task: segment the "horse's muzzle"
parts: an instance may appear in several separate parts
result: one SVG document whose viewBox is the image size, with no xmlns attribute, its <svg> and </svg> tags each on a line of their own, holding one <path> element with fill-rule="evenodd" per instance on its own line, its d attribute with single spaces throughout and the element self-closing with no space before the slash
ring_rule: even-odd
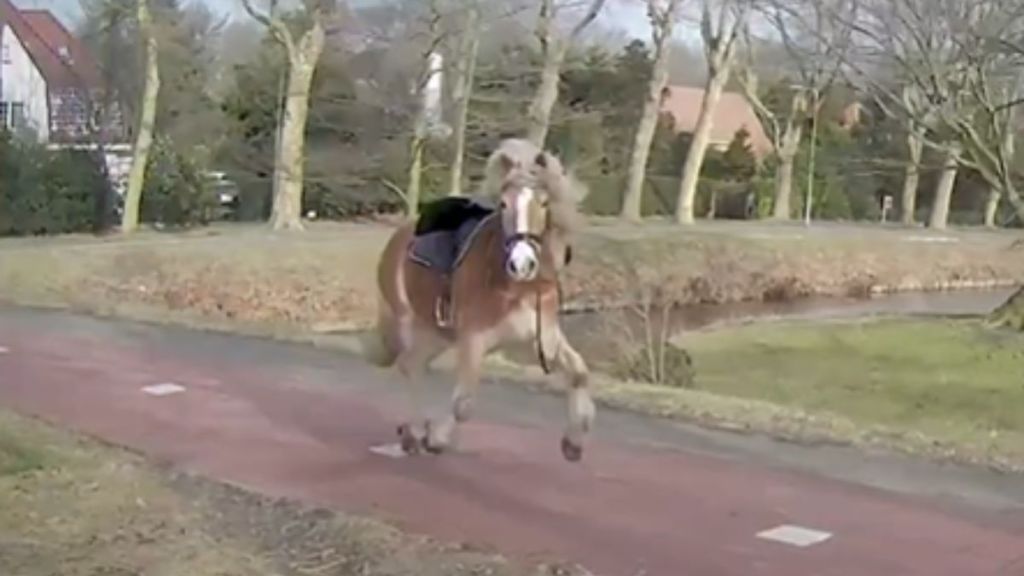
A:
<svg viewBox="0 0 1024 576">
<path fill-rule="evenodd" d="M 506 252 L 505 267 L 508 274 L 513 280 L 520 282 L 527 282 L 536 278 L 540 265 L 540 259 L 539 240 L 527 235 L 517 234 L 509 239 L 506 245 Z"/>
</svg>

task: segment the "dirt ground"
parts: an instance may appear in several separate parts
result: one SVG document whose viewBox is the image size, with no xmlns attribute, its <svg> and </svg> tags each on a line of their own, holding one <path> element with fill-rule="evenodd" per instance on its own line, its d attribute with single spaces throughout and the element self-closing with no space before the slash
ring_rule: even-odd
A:
<svg viewBox="0 0 1024 576">
<path fill-rule="evenodd" d="M 375 521 L 347 517 L 325 510 L 307 508 L 285 500 L 273 500 L 202 478 L 172 471 L 126 452 L 66 433 L 34 420 L 0 411 L 0 558 L 0 574 L 15 576 L 183 576 L 335 576 L 376 575 L 397 576 L 572 575 L 575 568 L 554 566 L 521 567 L 492 554 L 413 537 Z"/>
<path fill-rule="evenodd" d="M 364 327 L 375 317 L 374 265 L 391 228 L 382 224 L 322 224 L 302 234 L 272 234 L 262 227 L 225 225 L 186 233 L 143 232 L 129 239 L 80 236 L 0 241 L 0 298 L 15 303 L 66 307 L 91 313 L 269 333 L 292 330 L 339 331 Z M 571 307 L 603 307 L 635 299 L 637 285 L 661 285 L 664 299 L 679 304 L 791 299 L 803 295 L 848 295 L 890 290 L 933 289 L 1005 283 L 1024 277 L 1024 246 L 1013 232 L 959 231 L 943 232 L 864 226 L 823 224 L 809 229 L 793 224 L 708 222 L 686 229 L 656 222 L 634 227 L 598 219 L 579 238 L 565 280 L 565 292 Z"/>
</svg>

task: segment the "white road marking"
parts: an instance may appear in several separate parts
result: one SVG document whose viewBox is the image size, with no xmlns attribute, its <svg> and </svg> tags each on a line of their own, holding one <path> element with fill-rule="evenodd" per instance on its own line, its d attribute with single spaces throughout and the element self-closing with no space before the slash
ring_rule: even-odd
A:
<svg viewBox="0 0 1024 576">
<path fill-rule="evenodd" d="M 370 447 L 369 450 L 371 453 L 395 459 L 403 458 L 407 456 L 407 455 L 399 443 Z"/>
<path fill-rule="evenodd" d="M 2 346 L 0 346 L 0 355 L 10 354 L 10 349 L 6 347 Z"/>
<path fill-rule="evenodd" d="M 832 537 L 831 533 L 794 525 L 781 525 L 774 528 L 757 533 L 757 537 L 762 539 L 775 541 L 799 547 L 808 547 L 826 541 Z"/>
<path fill-rule="evenodd" d="M 169 382 L 165 382 L 141 388 L 143 392 L 150 395 L 160 397 L 185 392 L 186 388 L 177 384 Z"/>
</svg>

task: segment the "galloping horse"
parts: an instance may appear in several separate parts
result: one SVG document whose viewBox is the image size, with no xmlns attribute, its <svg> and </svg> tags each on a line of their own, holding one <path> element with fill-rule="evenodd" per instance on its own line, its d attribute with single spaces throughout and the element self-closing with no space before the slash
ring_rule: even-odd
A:
<svg viewBox="0 0 1024 576">
<path fill-rule="evenodd" d="M 450 347 L 456 348 L 457 376 L 450 408 L 440 420 L 423 419 L 418 401 L 414 409 L 416 421 L 402 423 L 398 428 L 403 451 L 439 453 L 450 446 L 458 425 L 468 419 L 479 384 L 484 356 L 508 343 L 534 343 L 542 367 L 548 372 L 548 361 L 567 381 L 568 421 L 561 444 L 563 456 L 573 462 L 581 460 L 585 438 L 595 418 L 595 407 L 588 388 L 588 366 L 562 333 L 558 317 L 560 302 L 559 273 L 568 260 L 570 235 L 579 227 L 578 205 L 585 189 L 565 171 L 558 158 L 524 140 L 507 138 L 489 157 L 481 192 L 482 199 L 499 202 L 498 209 L 477 211 L 478 223 L 471 221 L 468 239 L 456 243 L 452 269 L 439 271 L 415 259 L 417 241 L 423 238 L 424 228 L 411 221 L 398 228 L 387 243 L 378 266 L 379 314 L 374 337 L 364 341 L 366 357 L 381 367 L 396 366 L 413 387 L 431 362 Z M 452 313 L 446 318 L 440 311 L 449 300 Z"/>
</svg>

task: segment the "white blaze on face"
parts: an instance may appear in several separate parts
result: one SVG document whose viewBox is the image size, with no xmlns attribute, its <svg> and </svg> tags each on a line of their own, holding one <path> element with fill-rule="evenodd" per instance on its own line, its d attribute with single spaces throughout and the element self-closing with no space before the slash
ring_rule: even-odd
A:
<svg viewBox="0 0 1024 576">
<path fill-rule="evenodd" d="M 517 196 L 516 201 L 516 232 L 522 234 L 529 232 L 529 207 L 535 193 L 532 188 L 524 187 Z"/>
<path fill-rule="evenodd" d="M 520 280 L 530 280 L 536 275 L 538 257 L 532 244 L 524 240 L 520 240 L 514 243 L 509 254 L 508 268 L 513 277 Z M 515 226 L 517 234 L 525 234 L 529 232 L 529 217 L 530 205 L 533 200 L 535 193 L 531 188 L 524 187 L 516 197 L 516 219 Z"/>
</svg>

